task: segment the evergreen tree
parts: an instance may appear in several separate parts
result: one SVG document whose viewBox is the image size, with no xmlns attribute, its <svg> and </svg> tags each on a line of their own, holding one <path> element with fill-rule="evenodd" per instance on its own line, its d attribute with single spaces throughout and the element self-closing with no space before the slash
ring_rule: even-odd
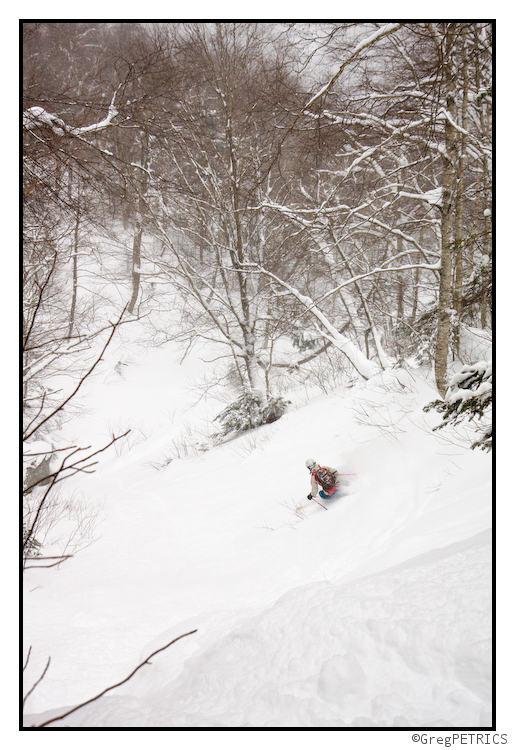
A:
<svg viewBox="0 0 515 750">
<path fill-rule="evenodd" d="M 481 361 L 471 365 L 466 365 L 452 378 L 444 400 L 436 400 L 425 406 L 423 411 L 427 412 L 433 409 L 443 414 L 443 422 L 433 429 L 437 430 L 450 425 L 455 425 L 466 420 L 471 421 L 475 419 L 483 420 L 492 407 L 492 362 Z M 471 448 L 479 448 L 483 450 L 490 451 L 492 447 L 492 427 L 491 422 L 483 431 L 481 438 L 473 443 Z"/>
</svg>

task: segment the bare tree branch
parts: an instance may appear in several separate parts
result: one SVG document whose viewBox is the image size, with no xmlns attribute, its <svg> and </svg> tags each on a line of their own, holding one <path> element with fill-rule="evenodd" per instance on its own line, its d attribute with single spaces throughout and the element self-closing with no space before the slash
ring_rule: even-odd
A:
<svg viewBox="0 0 515 750">
<path fill-rule="evenodd" d="M 42 560 L 50 560 L 55 559 L 57 561 L 48 565 L 24 565 L 24 571 L 33 568 L 39 569 L 40 568 L 50 568 L 58 565 L 65 560 L 69 558 L 73 557 L 73 555 L 63 555 L 58 556 L 54 557 L 36 557 L 32 558 L 30 557 L 24 559 L 29 559 L 34 562 Z"/>
<path fill-rule="evenodd" d="M 34 684 L 32 687 L 24 697 L 23 700 L 22 707 L 24 706 L 26 701 L 31 694 L 37 686 L 43 679 L 50 665 L 51 657 L 49 657 L 46 665 L 43 672 L 38 680 Z M 31 647 L 30 647 L 26 662 L 24 668 L 25 669 L 28 663 L 30 656 Z"/>
<path fill-rule="evenodd" d="M 107 688 L 97 695 L 59 716 L 53 718 L 39 725 L 32 725 L 38 728 L 47 726 L 52 723 L 67 717 L 79 709 L 90 704 L 115 688 L 120 686 L 130 680 L 135 673 L 143 666 L 150 663 L 151 658 L 186 636 L 196 633 L 198 629 L 195 629 L 176 638 L 164 646 L 158 649 L 151 654 L 141 663 L 123 680 Z M 42 680 L 43 675 L 38 682 Z"/>
<path fill-rule="evenodd" d="M 308 110 L 317 100 L 330 90 L 336 81 L 341 75 L 346 67 L 365 49 L 373 44 L 380 38 L 391 34 L 399 29 L 402 24 L 398 23 L 389 23 L 377 30 L 364 40 L 357 45 L 349 56 L 344 61 L 338 70 L 328 82 L 307 102 L 302 111 Z"/>
<path fill-rule="evenodd" d="M 24 440 L 27 440 L 49 420 L 65 407 L 77 393 L 86 380 L 91 374 L 100 362 L 112 339 L 117 329 L 121 322 L 127 308 L 127 306 L 125 306 L 116 322 L 110 324 L 112 329 L 110 334 L 99 355 L 93 364 L 81 379 L 76 387 L 70 395 L 57 407 L 31 430 L 29 433 L 24 435 Z"/>
<path fill-rule="evenodd" d="M 54 473 L 40 479 L 25 489 L 23 494 L 28 494 L 36 485 L 41 483 L 42 479 L 51 478 L 51 482 L 45 492 L 39 504 L 30 528 L 23 542 L 23 550 L 28 548 L 31 540 L 34 536 L 38 520 L 45 505 L 50 492 L 57 483 L 72 476 L 77 473 L 93 466 L 96 462 L 80 467 L 79 464 L 89 460 L 94 456 L 104 451 L 112 445 L 118 440 L 126 436 L 130 431 L 130 429 L 123 434 L 112 439 L 106 446 L 83 458 L 79 459 L 72 464 L 66 465 L 67 460 L 77 453 L 84 450 L 88 450 L 88 448 L 76 448 L 64 457 L 58 470 Z M 64 471 L 72 471 L 64 476 L 60 476 Z"/>
<path fill-rule="evenodd" d="M 49 479 L 55 478 L 54 485 L 78 472 L 83 471 L 98 462 L 80 467 L 79 464 L 89 460 L 100 453 L 106 450 L 117 441 L 127 436 L 131 430 L 129 429 L 124 433 L 115 437 L 107 444 L 103 447 L 83 458 L 79 459 L 72 464 L 66 465 L 67 459 L 78 452 L 83 451 L 90 450 L 91 446 L 84 448 L 77 448 L 75 445 L 68 448 L 52 450 L 47 453 L 39 454 L 24 454 L 24 456 L 39 455 L 48 455 L 57 451 L 72 450 L 64 459 L 60 467 L 57 471 L 40 478 L 35 482 L 24 489 L 24 494 L 28 494 L 34 487 Z M 64 476 L 58 476 L 68 470 L 74 470 Z"/>
</svg>

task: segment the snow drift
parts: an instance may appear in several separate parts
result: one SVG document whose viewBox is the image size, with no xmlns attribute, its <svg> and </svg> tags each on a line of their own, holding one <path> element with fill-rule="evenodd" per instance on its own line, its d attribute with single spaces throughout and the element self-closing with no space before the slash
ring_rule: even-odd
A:
<svg viewBox="0 0 515 750">
<path fill-rule="evenodd" d="M 90 417 L 79 417 L 64 428 L 63 439 L 100 441 L 114 425 L 136 427 L 138 438 L 123 454 L 103 457 L 95 475 L 70 479 L 70 491 L 82 492 L 102 508 L 96 541 L 57 569 L 25 572 L 25 652 L 33 645 L 25 685 L 31 688 L 51 654 L 51 668 L 26 703 L 25 726 L 37 725 L 120 681 L 151 653 L 184 632 L 198 630 L 152 659 L 127 683 L 50 727 L 491 727 L 491 546 L 490 455 L 469 449 L 467 435 L 432 431 L 439 418 L 421 411 L 436 395 L 423 370 L 386 372 L 361 385 L 324 394 L 287 394 L 294 403 L 282 419 L 207 451 L 177 451 L 185 429 L 191 437 L 211 420 L 220 406 L 188 396 L 192 375 L 201 366 L 193 354 L 181 365 L 174 349 L 152 350 L 116 371 L 121 349 L 111 353 L 103 372 L 87 388 Z M 307 456 L 338 467 L 349 482 L 342 497 L 327 500 L 328 512 L 306 500 L 310 478 L 303 464 Z"/>
</svg>

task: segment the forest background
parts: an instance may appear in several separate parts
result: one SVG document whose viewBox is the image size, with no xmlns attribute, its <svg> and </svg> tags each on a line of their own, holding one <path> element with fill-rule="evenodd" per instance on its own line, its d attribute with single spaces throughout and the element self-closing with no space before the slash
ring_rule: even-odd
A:
<svg viewBox="0 0 515 750">
<path fill-rule="evenodd" d="M 433 360 L 437 391 L 445 396 L 449 354 L 459 358 L 461 325 L 490 329 L 492 312 L 491 267 L 491 130 L 492 126 L 491 27 L 487 22 L 389 24 L 227 24 L 35 23 L 24 24 L 24 380 L 25 440 L 34 436 L 64 408 L 41 384 L 51 373 L 81 367 L 105 328 L 106 304 L 101 285 L 118 281 L 122 316 L 148 316 L 153 333 L 149 343 L 159 345 L 172 335 L 191 345 L 198 337 L 218 343 L 227 361 L 226 381 L 239 392 L 238 411 L 247 414 L 250 426 L 278 417 L 285 406 L 273 386 L 274 373 L 285 368 L 292 373 L 313 358 L 366 379 L 395 362 Z M 174 307 L 180 319 L 180 332 L 169 333 L 158 312 Z M 292 356 L 280 350 L 287 335 L 298 351 Z M 100 324 L 96 310 L 104 306 Z"/>
</svg>

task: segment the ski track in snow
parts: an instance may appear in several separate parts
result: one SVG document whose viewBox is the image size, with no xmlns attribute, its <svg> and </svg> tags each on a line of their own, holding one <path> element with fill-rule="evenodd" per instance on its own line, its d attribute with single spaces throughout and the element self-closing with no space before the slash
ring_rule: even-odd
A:
<svg viewBox="0 0 515 750">
<path fill-rule="evenodd" d="M 192 357 L 179 366 L 175 350 L 154 350 L 116 375 L 114 367 L 123 350 L 110 354 L 103 372 L 90 383 L 83 399 L 93 408 L 91 415 L 70 421 L 65 434 L 81 444 L 98 444 L 116 424 L 135 428 L 135 443 L 124 455 L 104 454 L 95 475 L 70 479 L 70 486 L 101 505 L 97 541 L 57 569 L 25 572 L 25 650 L 33 648 L 25 685 L 30 689 L 51 654 L 49 673 L 27 701 L 25 725 L 38 724 L 123 679 L 153 651 L 185 632 L 199 630 L 153 658 L 128 683 L 51 727 L 478 727 L 491 725 L 490 686 L 490 457 L 429 429 L 439 420 L 421 410 L 436 395 L 419 373 L 384 374 L 359 387 L 321 395 L 290 411 L 280 420 L 197 456 L 174 460 L 159 471 L 151 465 L 166 455 L 186 424 L 203 429 L 221 405 L 203 402 L 188 410 L 189 388 L 200 362 Z M 325 501 L 329 512 L 307 501 L 310 480 L 303 463 L 308 455 L 352 474 L 342 496 Z"/>
</svg>

